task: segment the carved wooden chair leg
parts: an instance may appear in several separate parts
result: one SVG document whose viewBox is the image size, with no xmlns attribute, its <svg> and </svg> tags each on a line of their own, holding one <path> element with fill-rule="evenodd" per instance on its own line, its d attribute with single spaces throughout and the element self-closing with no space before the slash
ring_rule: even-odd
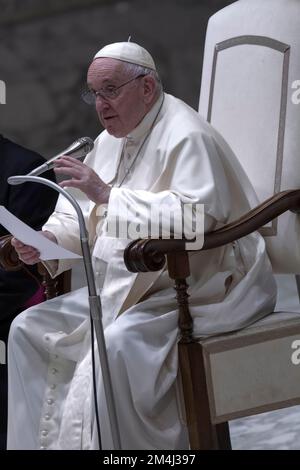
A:
<svg viewBox="0 0 300 470">
<path fill-rule="evenodd" d="M 178 303 L 179 315 L 179 326 L 181 338 L 178 347 L 179 361 L 187 422 L 189 434 L 190 446 L 192 450 L 225 449 L 231 449 L 229 430 L 227 423 L 213 425 L 211 418 L 203 352 L 201 343 L 198 343 L 193 336 L 193 321 L 189 309 L 188 298 L 189 296 L 187 292 L 188 286 L 186 279 L 190 273 L 189 268 L 188 253 L 182 252 L 167 255 L 168 269 L 170 277 L 175 280 L 175 289 L 177 293 L 176 298 Z"/>
<path fill-rule="evenodd" d="M 42 284 L 45 294 L 47 300 L 51 299 L 60 295 L 64 293 L 67 293 L 71 291 L 71 270 L 65 272 L 56 277 L 57 278 L 52 279 L 46 268 L 44 267 L 42 263 L 39 263 L 38 270 L 42 277 Z"/>
<path fill-rule="evenodd" d="M 223 422 L 225 423 L 220 423 L 216 425 L 216 429 L 218 440 L 218 448 L 221 450 L 232 450 L 230 435 L 229 426 L 228 422 Z"/>
<path fill-rule="evenodd" d="M 201 346 L 196 343 L 191 344 L 185 343 L 179 343 L 179 360 L 182 379 L 182 383 L 185 405 L 186 416 L 189 434 L 190 446 L 192 450 L 199 450 L 218 449 L 218 438 L 215 426 L 212 425 L 211 421 L 206 383 L 204 369 L 204 365 L 199 363 L 199 349 Z"/>
</svg>

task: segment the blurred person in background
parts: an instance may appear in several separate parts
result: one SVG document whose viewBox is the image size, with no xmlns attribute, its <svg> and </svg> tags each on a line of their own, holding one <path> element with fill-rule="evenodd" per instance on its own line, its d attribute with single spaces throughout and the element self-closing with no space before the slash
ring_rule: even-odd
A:
<svg viewBox="0 0 300 470">
<path fill-rule="evenodd" d="M 50 188 L 40 184 L 32 183 L 16 186 L 12 186 L 7 183 L 7 178 L 14 175 L 21 175 L 26 174 L 46 161 L 38 154 L 11 141 L 0 134 L 0 203 L 16 216 L 35 229 L 40 229 L 54 210 L 58 194 Z M 5 354 L 10 325 L 14 318 L 23 310 L 31 305 L 41 302 L 44 298 L 41 286 L 41 279 L 36 266 L 25 266 L 17 271 L 6 271 L 0 264 L 0 340 L 5 347 Z M 6 449 L 7 405 L 7 357 L 3 357 L 0 366 L 0 449 Z M 0 238 L 10 234 L 0 223 Z M 55 176 L 53 170 L 44 176 L 55 182 Z"/>
</svg>

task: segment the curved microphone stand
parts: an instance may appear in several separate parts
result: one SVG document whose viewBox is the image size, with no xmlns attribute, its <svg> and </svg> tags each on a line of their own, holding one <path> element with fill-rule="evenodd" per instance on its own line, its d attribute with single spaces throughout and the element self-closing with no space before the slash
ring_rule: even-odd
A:
<svg viewBox="0 0 300 470">
<path fill-rule="evenodd" d="M 88 242 L 88 235 L 82 211 L 78 203 L 75 198 L 57 184 L 44 178 L 33 176 L 23 175 L 21 176 L 13 176 L 8 178 L 8 183 L 12 185 L 17 185 L 26 182 L 31 182 L 40 183 L 50 187 L 62 194 L 67 198 L 76 211 L 78 218 L 80 233 L 80 238 L 86 275 L 89 294 L 89 298 L 90 314 L 94 323 L 98 348 L 99 356 L 102 372 L 104 387 L 112 433 L 112 437 L 115 451 L 121 449 L 119 428 L 117 419 L 115 403 L 113 392 L 111 379 L 108 362 L 102 323 L 102 310 L 100 298 L 96 291 L 94 274 L 92 266 L 91 255 Z"/>
</svg>

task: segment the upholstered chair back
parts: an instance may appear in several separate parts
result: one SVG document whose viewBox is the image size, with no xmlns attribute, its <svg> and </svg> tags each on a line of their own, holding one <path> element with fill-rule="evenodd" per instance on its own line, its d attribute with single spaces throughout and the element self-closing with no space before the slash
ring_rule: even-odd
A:
<svg viewBox="0 0 300 470">
<path fill-rule="evenodd" d="M 240 0 L 211 16 L 207 29 L 199 111 L 223 136 L 235 153 L 254 187 L 260 201 L 286 189 L 300 189 L 300 0 Z M 263 228 L 261 232 L 265 236 L 270 257 L 275 271 L 300 273 L 300 235 L 299 215 L 288 212 Z"/>
</svg>

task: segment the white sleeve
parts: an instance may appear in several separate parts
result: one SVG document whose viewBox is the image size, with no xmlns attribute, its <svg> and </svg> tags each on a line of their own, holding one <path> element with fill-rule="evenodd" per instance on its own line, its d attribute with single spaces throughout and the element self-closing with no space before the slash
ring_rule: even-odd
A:
<svg viewBox="0 0 300 470">
<path fill-rule="evenodd" d="M 59 245 L 77 254 L 81 255 L 82 253 L 80 239 L 79 226 L 77 214 L 72 205 L 64 196 L 60 195 L 54 212 L 43 227 L 43 229 L 52 232 L 55 236 Z M 81 208 L 86 222 L 87 224 L 89 207 L 89 201 L 81 191 L 75 190 L 72 188 L 68 188 L 68 191 L 75 197 Z M 62 272 L 72 268 L 78 260 L 60 259 L 58 262 L 57 271 L 53 271 L 53 264 L 48 270 L 53 278 Z"/>
</svg>

